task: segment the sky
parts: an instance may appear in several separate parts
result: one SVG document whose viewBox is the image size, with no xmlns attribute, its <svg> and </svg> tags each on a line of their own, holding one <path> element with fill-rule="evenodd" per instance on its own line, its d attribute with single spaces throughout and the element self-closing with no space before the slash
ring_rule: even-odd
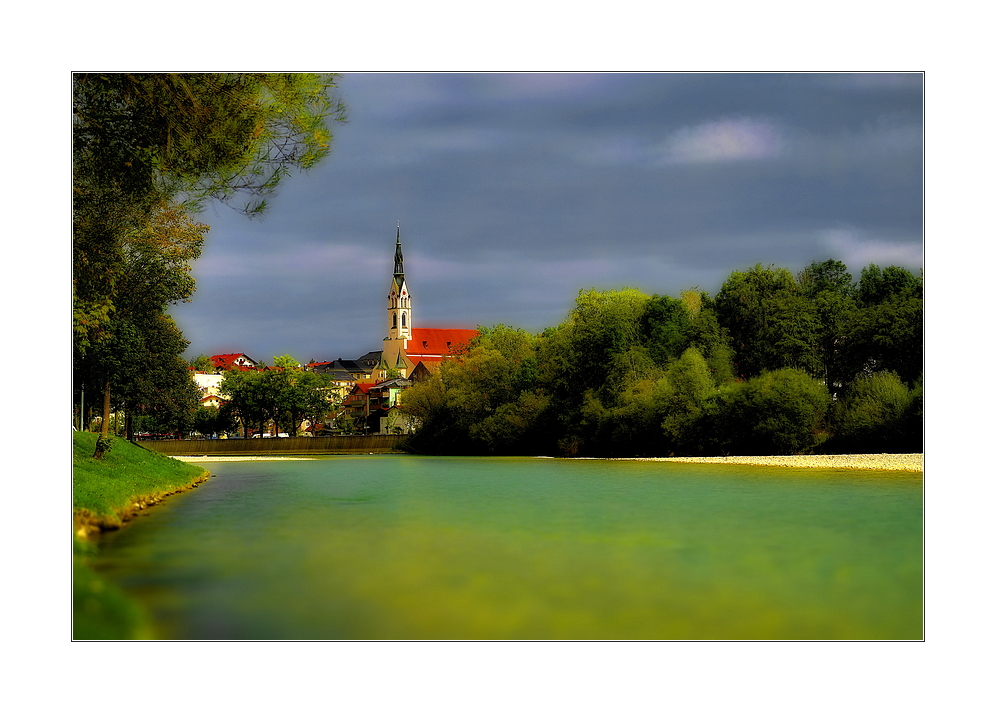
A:
<svg viewBox="0 0 996 713">
<path fill-rule="evenodd" d="M 903 266 L 918 273 L 923 264 L 923 82 L 921 74 L 576 73 L 450 74 L 345 74 L 337 81 L 350 121 L 336 128 L 331 154 L 319 167 L 285 178 L 263 219 L 251 219 L 223 205 L 210 205 L 197 219 L 210 225 L 202 257 L 193 265 L 198 288 L 191 302 L 170 309 L 191 345 L 185 356 L 238 352 L 271 364 L 273 356 L 289 354 L 302 362 L 354 358 L 377 348 L 387 333 L 386 299 L 399 220 L 415 327 L 471 327 L 501 323 L 537 332 L 564 321 L 580 290 L 629 288 L 674 296 L 694 287 L 715 295 L 731 272 L 761 263 L 799 271 L 814 260 L 841 259 L 856 279 L 868 263 Z"/>
</svg>

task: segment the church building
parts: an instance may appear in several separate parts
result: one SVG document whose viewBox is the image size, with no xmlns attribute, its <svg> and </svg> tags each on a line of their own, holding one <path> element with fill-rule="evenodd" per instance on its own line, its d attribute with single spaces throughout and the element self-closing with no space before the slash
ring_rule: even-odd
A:
<svg viewBox="0 0 996 713">
<path fill-rule="evenodd" d="M 383 344 L 380 360 L 372 375 L 377 382 L 393 377 L 412 378 L 420 374 L 427 375 L 437 369 L 443 360 L 456 352 L 478 334 L 477 329 L 459 329 L 426 327 L 414 328 L 412 316 L 412 297 L 405 278 L 403 256 L 399 224 L 394 259 L 394 272 L 389 284 L 387 298 L 388 331 Z"/>
</svg>

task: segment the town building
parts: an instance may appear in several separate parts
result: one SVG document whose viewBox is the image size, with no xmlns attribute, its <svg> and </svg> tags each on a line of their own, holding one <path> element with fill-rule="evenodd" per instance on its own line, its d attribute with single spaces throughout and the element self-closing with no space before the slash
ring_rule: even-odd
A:
<svg viewBox="0 0 996 713">
<path fill-rule="evenodd" d="M 479 332 L 475 329 L 431 327 L 415 327 L 413 320 L 413 300 L 405 275 L 403 253 L 399 225 L 396 239 L 393 274 L 387 288 L 387 333 L 380 350 L 369 352 L 353 360 L 341 359 L 309 363 L 302 368 L 333 377 L 329 395 L 331 403 L 342 402 L 339 415 L 349 431 L 365 433 L 411 433 L 412 424 L 404 411 L 403 392 L 415 382 L 430 377 L 445 360 L 459 354 Z M 194 379 L 201 391 L 202 404 L 216 406 L 224 402 L 225 395 L 220 393 L 221 378 L 228 369 L 252 370 L 261 368 L 257 362 L 244 353 L 215 355 L 209 358 L 216 369 L 214 374 L 194 373 Z M 332 427 L 334 419 L 330 418 L 325 424 Z"/>
<path fill-rule="evenodd" d="M 424 365 L 421 371 L 430 373 L 436 370 L 444 359 L 454 356 L 478 334 L 477 329 L 463 329 L 428 327 L 414 327 L 412 312 L 412 297 L 405 278 L 403 254 L 399 226 L 397 235 L 393 275 L 388 286 L 387 305 L 388 332 L 380 358 L 372 375 L 375 381 L 381 381 L 391 378 L 412 376 L 420 363 Z"/>
<path fill-rule="evenodd" d="M 201 397 L 212 396 L 218 396 L 221 392 L 221 385 L 224 375 L 219 373 L 213 373 L 193 372 L 193 379 L 200 393 Z"/>
<path fill-rule="evenodd" d="M 210 359 L 218 372 L 226 371 L 234 367 L 243 370 L 254 369 L 258 368 L 258 363 L 245 354 L 240 353 L 238 354 L 223 354 L 210 356 Z"/>
<path fill-rule="evenodd" d="M 412 424 L 404 412 L 403 393 L 414 382 L 427 378 L 440 367 L 443 361 L 460 353 L 478 333 L 476 329 L 429 327 L 416 327 L 413 318 L 413 299 L 405 275 L 403 253 L 399 225 L 396 242 L 393 274 L 388 285 L 387 296 L 387 334 L 380 352 L 370 352 L 356 361 L 364 367 L 372 367 L 368 379 L 357 384 L 345 400 L 345 413 L 357 429 L 362 427 L 365 432 L 398 433 L 411 433 Z"/>
</svg>

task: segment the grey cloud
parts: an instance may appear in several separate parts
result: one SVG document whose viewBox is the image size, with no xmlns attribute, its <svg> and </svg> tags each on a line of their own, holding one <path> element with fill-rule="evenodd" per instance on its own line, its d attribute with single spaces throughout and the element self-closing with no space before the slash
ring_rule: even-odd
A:
<svg viewBox="0 0 996 713">
<path fill-rule="evenodd" d="M 471 326 L 499 321 L 536 330 L 562 321 L 579 289 L 629 286 L 670 294 L 696 286 L 714 293 L 731 271 L 762 262 L 799 269 L 813 259 L 835 258 L 915 260 L 922 249 L 922 85 L 918 75 L 626 75 L 393 75 L 344 76 L 341 86 L 352 122 L 338 129 L 331 157 L 318 168 L 287 180 L 263 221 L 249 221 L 223 208 L 210 208 L 201 219 L 211 224 L 194 302 L 174 310 L 195 352 L 259 349 L 264 358 L 288 351 L 300 358 L 351 357 L 376 347 L 383 335 L 383 287 L 391 269 L 396 221 L 400 218 L 417 320 Z M 862 265 L 847 263 L 856 275 Z"/>
</svg>

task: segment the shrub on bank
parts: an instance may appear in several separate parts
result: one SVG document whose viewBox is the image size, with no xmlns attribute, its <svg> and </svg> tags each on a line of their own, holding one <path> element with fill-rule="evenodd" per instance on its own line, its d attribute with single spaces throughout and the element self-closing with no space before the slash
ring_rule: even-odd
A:
<svg viewBox="0 0 996 713">
<path fill-rule="evenodd" d="M 885 371 L 860 376 L 855 379 L 844 399 L 836 405 L 833 415 L 834 429 L 833 447 L 839 452 L 921 452 L 923 448 L 922 437 L 922 381 L 912 389 L 908 388 L 895 372 Z"/>
<path fill-rule="evenodd" d="M 760 374 L 746 382 L 729 385 L 720 390 L 707 412 L 704 429 L 709 436 L 702 439 L 708 444 L 708 450 L 717 450 L 721 453 L 743 455 L 784 455 L 810 452 L 825 439 L 825 422 L 830 402 L 828 390 L 822 383 L 800 370 L 787 368 Z"/>
</svg>

